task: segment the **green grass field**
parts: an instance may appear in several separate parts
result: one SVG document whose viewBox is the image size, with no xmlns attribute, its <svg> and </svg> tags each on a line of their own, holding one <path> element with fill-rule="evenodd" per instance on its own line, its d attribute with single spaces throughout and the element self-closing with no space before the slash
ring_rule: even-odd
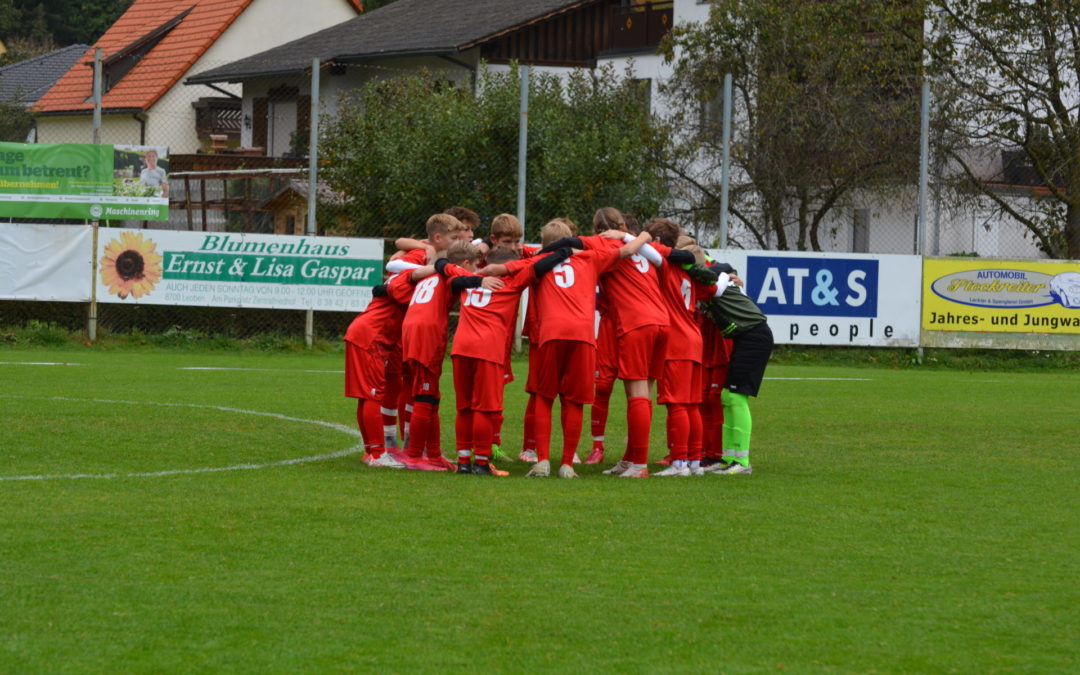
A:
<svg viewBox="0 0 1080 675">
<path fill-rule="evenodd" d="M 623 672 L 1077 672 L 1080 668 L 1080 487 L 1078 478 L 1080 371 L 1032 373 L 773 365 L 754 411 L 753 476 L 623 481 L 583 466 L 581 481 L 524 480 L 525 464 L 513 463 L 506 479 L 370 469 L 359 462 L 353 402 L 342 397 L 341 354 L 284 354 L 4 347 L 0 360 L 0 672 L 618 671 Z M 517 450 L 524 399 L 519 382 L 507 393 L 507 445 Z M 607 438 L 624 437 L 623 402 L 616 396 Z M 653 460 L 663 455 L 663 411 L 654 416 Z M 448 451 L 453 427 L 449 404 L 442 414 Z"/>
</svg>

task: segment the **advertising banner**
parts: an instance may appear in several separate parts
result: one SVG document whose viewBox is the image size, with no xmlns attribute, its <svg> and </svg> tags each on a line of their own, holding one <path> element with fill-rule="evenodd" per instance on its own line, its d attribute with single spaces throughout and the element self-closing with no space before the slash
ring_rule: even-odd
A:
<svg viewBox="0 0 1080 675">
<path fill-rule="evenodd" d="M 83 226 L 30 225 L 0 224 L 0 299 L 85 302 L 90 300 L 91 265 L 89 256 L 92 246 L 92 228 Z"/>
<path fill-rule="evenodd" d="M 0 143 L 0 217 L 44 219 L 65 218 L 92 220 L 168 220 L 167 148 L 81 144 L 36 144 Z"/>
<path fill-rule="evenodd" d="M 129 229 L 100 229 L 96 259 L 97 298 L 99 302 L 139 304 L 321 310 L 325 311 L 362 311 L 370 300 L 372 287 L 382 282 L 383 249 L 381 240 Z"/>
<path fill-rule="evenodd" d="M 912 347 L 919 345 L 919 311 L 921 280 L 921 261 L 918 256 L 732 250 L 716 250 L 709 253 L 715 260 L 730 263 L 745 282 L 744 290 L 766 314 L 777 343 L 824 345 Z"/>
<path fill-rule="evenodd" d="M 964 258 L 926 258 L 924 262 L 923 310 L 922 327 L 928 331 L 958 331 L 988 333 L 1018 333 L 1064 335 L 1080 335 L 1080 263 L 1067 261 L 988 260 Z"/>
</svg>

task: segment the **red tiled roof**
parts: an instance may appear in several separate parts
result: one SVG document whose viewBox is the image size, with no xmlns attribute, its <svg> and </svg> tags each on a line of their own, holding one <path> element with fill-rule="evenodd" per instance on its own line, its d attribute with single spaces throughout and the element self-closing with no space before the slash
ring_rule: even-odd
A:
<svg viewBox="0 0 1080 675">
<path fill-rule="evenodd" d="M 161 96 L 171 89 L 253 0 L 135 0 L 131 6 L 71 70 L 66 73 L 36 104 L 34 111 L 42 112 L 90 111 L 94 71 L 90 65 L 96 47 L 102 47 L 103 59 L 107 59 L 190 9 L 189 13 L 129 72 L 102 97 L 102 109 L 148 110 Z M 360 12 L 364 11 L 361 0 L 348 0 Z"/>
</svg>

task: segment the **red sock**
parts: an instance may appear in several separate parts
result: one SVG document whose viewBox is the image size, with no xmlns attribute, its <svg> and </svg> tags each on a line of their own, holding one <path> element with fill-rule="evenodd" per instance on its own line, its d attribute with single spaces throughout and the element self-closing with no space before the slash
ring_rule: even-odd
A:
<svg viewBox="0 0 1080 675">
<path fill-rule="evenodd" d="M 686 460 L 688 456 L 688 447 L 690 431 L 690 424 L 687 406 L 683 404 L 672 403 L 665 405 L 668 409 L 667 422 L 667 430 L 668 444 L 671 450 L 671 460 Z"/>
<path fill-rule="evenodd" d="M 595 398 L 591 408 L 591 432 L 594 442 L 594 447 L 597 447 L 597 442 L 602 449 L 609 409 L 610 398 L 612 393 L 613 382 L 611 383 L 596 383 Z"/>
<path fill-rule="evenodd" d="M 627 403 L 627 422 L 628 436 L 627 451 L 624 457 L 635 464 L 646 464 L 648 460 L 649 439 L 652 417 L 652 400 L 647 397 L 630 397 Z"/>
<path fill-rule="evenodd" d="M 542 396 L 536 395 L 534 428 L 535 445 L 538 461 L 550 460 L 550 447 L 553 400 Z"/>
<path fill-rule="evenodd" d="M 388 373 L 384 395 L 381 402 L 382 414 L 382 425 L 385 427 L 396 426 L 398 415 L 398 402 L 401 397 L 401 393 L 402 385 L 400 373 Z"/>
<path fill-rule="evenodd" d="M 572 465 L 583 427 L 583 404 L 569 401 L 565 398 L 561 398 L 561 419 L 563 431 L 563 441 L 562 464 Z"/>
<path fill-rule="evenodd" d="M 427 402 L 416 401 L 414 407 L 410 424 L 410 441 L 408 449 L 408 456 L 413 459 L 421 459 L 430 437 L 436 416 L 436 409 L 434 404 Z"/>
<path fill-rule="evenodd" d="M 493 443 L 496 444 L 501 445 L 501 431 L 504 420 L 503 412 L 499 412 L 493 413 Z"/>
<path fill-rule="evenodd" d="M 700 406 L 696 404 L 687 404 L 689 421 L 688 459 L 692 461 L 700 461 L 703 457 L 703 425 L 701 415 Z"/>
<path fill-rule="evenodd" d="M 724 416 L 723 407 L 720 398 L 716 397 L 711 404 L 713 408 L 712 425 L 711 429 L 705 428 L 702 433 L 708 435 L 712 452 L 710 456 L 718 459 L 722 458 L 723 442 L 723 434 Z"/>
<path fill-rule="evenodd" d="M 463 451 L 471 451 L 473 446 L 472 437 L 473 411 L 470 409 L 458 410 L 455 422 L 456 436 L 456 448 L 458 456 L 458 461 L 461 462 Z"/>
<path fill-rule="evenodd" d="M 535 428 L 536 426 L 536 414 L 535 416 L 537 394 L 530 394 L 526 409 L 524 418 L 523 441 L 522 450 L 536 450 L 537 445 Z"/>
<path fill-rule="evenodd" d="M 474 456 L 475 463 L 479 465 L 486 465 L 491 458 L 494 420 L 492 412 L 478 411 L 473 411 L 472 420 L 473 418 L 472 432 Z"/>
<path fill-rule="evenodd" d="M 378 401 L 367 399 L 357 399 L 357 409 L 356 413 L 358 426 L 362 435 L 366 452 L 373 457 L 380 457 L 384 451 L 384 439 L 382 431 L 380 405 Z"/>
<path fill-rule="evenodd" d="M 704 456 L 711 456 L 712 447 L 711 438 L 711 434 L 713 422 L 713 410 L 707 397 L 703 397 L 702 403 L 699 406 L 699 415 L 702 425 L 702 447 Z"/>
<path fill-rule="evenodd" d="M 439 410 L 436 404 L 433 413 L 433 417 L 425 448 L 425 454 L 429 457 L 434 458 L 438 458 L 442 456 L 441 445 L 441 421 L 439 415 Z"/>
</svg>

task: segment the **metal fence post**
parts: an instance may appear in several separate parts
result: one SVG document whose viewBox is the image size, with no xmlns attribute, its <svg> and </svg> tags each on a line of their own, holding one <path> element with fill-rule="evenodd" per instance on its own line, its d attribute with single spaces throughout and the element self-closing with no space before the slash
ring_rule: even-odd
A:
<svg viewBox="0 0 1080 675">
<path fill-rule="evenodd" d="M 309 187 L 306 232 L 307 236 L 315 236 L 317 231 L 316 224 L 317 192 L 317 158 L 319 111 L 320 73 L 320 61 L 317 57 L 312 60 L 310 124 L 309 137 Z M 313 309 L 307 309 L 305 316 L 305 343 L 308 348 L 313 347 Z"/>
<path fill-rule="evenodd" d="M 92 223 L 93 232 L 90 270 L 91 274 L 90 297 L 90 304 L 88 312 L 87 333 L 88 339 L 91 343 L 96 340 L 98 317 L 96 290 L 96 258 L 99 233 L 99 222 L 96 218 Z M 92 140 L 93 144 L 100 144 L 101 111 L 102 105 L 102 50 L 99 46 L 95 50 L 93 70 L 93 95 Z"/>
<path fill-rule="evenodd" d="M 517 211 L 518 218 L 524 229 L 526 214 L 526 183 L 527 149 L 529 101 L 529 67 L 525 65 L 519 66 L 520 82 L 518 172 Z M 515 352 L 520 353 L 522 349 L 522 334 L 528 299 L 527 290 L 521 297 L 515 331 Z"/>
<path fill-rule="evenodd" d="M 723 83 L 722 158 L 721 175 L 721 202 L 720 225 L 720 239 L 719 244 L 720 248 L 728 248 L 728 220 L 730 173 L 730 149 L 732 130 L 732 89 L 733 77 L 730 73 L 725 75 Z"/>
</svg>

